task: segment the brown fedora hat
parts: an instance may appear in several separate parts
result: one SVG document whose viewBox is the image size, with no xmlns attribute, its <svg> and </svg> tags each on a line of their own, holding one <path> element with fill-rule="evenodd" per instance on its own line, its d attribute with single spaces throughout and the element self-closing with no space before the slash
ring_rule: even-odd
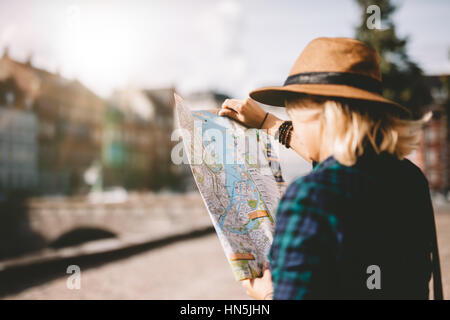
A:
<svg viewBox="0 0 450 320">
<path fill-rule="evenodd" d="M 283 107 L 285 98 L 293 94 L 305 94 L 347 99 L 370 101 L 397 107 L 404 111 L 409 115 L 410 111 L 406 108 L 382 96 L 381 74 L 379 66 L 379 57 L 376 51 L 358 40 L 347 38 L 329 38 L 321 37 L 311 41 L 299 56 L 283 86 L 266 87 L 250 92 L 250 97 L 259 102 L 270 105 Z"/>
</svg>

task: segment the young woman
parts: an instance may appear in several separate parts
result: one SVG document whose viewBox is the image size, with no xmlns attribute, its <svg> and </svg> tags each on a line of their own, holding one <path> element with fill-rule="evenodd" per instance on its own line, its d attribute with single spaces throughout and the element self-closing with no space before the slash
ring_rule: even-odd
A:
<svg viewBox="0 0 450 320">
<path fill-rule="evenodd" d="M 267 129 L 270 134 L 278 136 L 281 143 L 294 150 L 305 159 L 313 163 L 313 169 L 311 173 L 294 181 L 288 188 L 278 207 L 274 239 L 269 255 L 270 268 L 265 270 L 261 278 L 242 281 L 248 294 L 259 299 L 427 299 L 429 294 L 428 285 L 433 271 L 435 298 L 441 298 L 440 273 L 436 242 L 434 217 L 427 181 L 420 169 L 405 158 L 417 146 L 419 129 L 429 116 L 413 121 L 407 109 L 381 96 L 381 76 L 378 56 L 373 49 L 356 40 L 344 38 L 318 38 L 308 44 L 295 63 L 284 86 L 263 88 L 250 93 L 250 98 L 244 101 L 231 99 L 225 101 L 219 114 L 235 119 L 251 127 Z M 254 100 L 266 104 L 285 107 L 292 121 L 283 121 L 263 110 Z"/>
</svg>

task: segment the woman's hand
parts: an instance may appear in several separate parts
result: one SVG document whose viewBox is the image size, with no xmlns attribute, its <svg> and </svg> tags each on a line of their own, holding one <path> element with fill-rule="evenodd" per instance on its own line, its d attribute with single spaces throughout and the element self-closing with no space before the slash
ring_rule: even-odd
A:
<svg viewBox="0 0 450 320">
<path fill-rule="evenodd" d="M 269 268 L 265 268 L 263 272 L 263 276 L 259 278 L 247 279 L 242 281 L 242 285 L 246 290 L 247 294 L 255 299 L 260 300 L 269 300 L 273 299 L 273 287 L 271 275 Z"/>
<path fill-rule="evenodd" d="M 265 117 L 266 113 L 259 105 L 258 103 L 250 98 L 243 100 L 231 99 L 227 99 L 222 103 L 222 108 L 219 112 L 219 116 L 226 116 L 240 122 L 248 127 L 253 128 L 260 128 L 261 125 Z"/>
<path fill-rule="evenodd" d="M 260 107 L 258 103 L 250 98 L 245 99 L 247 100 L 227 99 L 223 102 L 222 107 L 218 114 L 221 116 L 226 116 L 235 120 L 251 128 L 259 128 L 264 120 L 264 123 L 262 129 L 267 130 L 267 133 L 273 136 L 275 135 L 283 121 L 271 113 L 270 112 L 266 118 L 266 112 Z M 305 143 L 308 139 L 306 138 L 299 141 L 297 134 L 292 134 L 290 143 L 290 147 L 304 159 L 309 162 L 312 161 Z M 295 133 L 295 127 L 293 132 Z"/>
</svg>

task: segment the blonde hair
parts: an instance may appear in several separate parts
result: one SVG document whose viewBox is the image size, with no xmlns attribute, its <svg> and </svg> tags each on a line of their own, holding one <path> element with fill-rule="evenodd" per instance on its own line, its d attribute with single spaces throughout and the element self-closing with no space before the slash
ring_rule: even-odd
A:
<svg viewBox="0 0 450 320">
<path fill-rule="evenodd" d="M 339 163 L 348 166 L 353 165 L 369 144 L 377 154 L 386 151 L 401 159 L 409 154 L 418 147 L 420 130 L 425 122 L 431 118 L 431 111 L 418 120 L 410 120 L 401 118 L 399 114 L 383 105 L 367 102 L 342 101 L 314 96 L 304 96 L 286 100 L 287 111 L 291 118 L 304 119 L 315 117 L 320 118 L 324 142 L 329 144 L 332 154 Z"/>
</svg>

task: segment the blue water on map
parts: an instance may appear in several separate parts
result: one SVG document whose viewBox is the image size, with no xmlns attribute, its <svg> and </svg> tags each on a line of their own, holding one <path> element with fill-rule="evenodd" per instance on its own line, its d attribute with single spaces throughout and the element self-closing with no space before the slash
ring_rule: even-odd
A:
<svg viewBox="0 0 450 320">
<path fill-rule="evenodd" d="M 219 116 L 211 112 L 203 111 L 200 113 L 194 113 L 194 117 L 202 121 L 194 123 L 197 128 L 201 123 L 202 129 L 203 141 L 205 148 L 210 152 L 214 152 L 215 163 L 222 164 L 223 168 L 219 166 L 209 167 L 216 173 L 221 170 L 225 170 L 226 174 L 225 186 L 230 198 L 230 202 L 227 208 L 225 208 L 225 213 L 220 216 L 219 221 L 219 226 L 222 231 L 226 218 L 230 209 L 235 205 L 237 212 L 239 212 L 241 204 L 246 202 L 248 199 L 241 199 L 240 193 L 238 189 L 238 184 L 242 180 L 241 175 L 246 173 L 246 168 L 244 164 L 238 163 L 226 163 L 224 157 L 230 153 L 234 154 L 234 142 L 235 138 L 231 135 L 232 130 L 227 130 L 230 126 L 229 119 Z M 259 226 L 263 218 L 250 220 L 241 228 L 233 228 L 227 225 L 227 230 L 234 233 L 243 235 Z M 257 187 L 250 176 L 248 181 L 251 185 L 254 191 L 254 196 L 257 201 L 256 208 L 260 207 L 260 196 Z M 215 138 L 210 140 L 205 137 L 205 133 L 212 129 L 216 130 L 222 134 L 222 143 L 220 143 L 214 133 L 209 131 L 210 135 Z M 222 150 L 217 150 L 218 147 L 222 147 Z M 233 144 L 229 144 L 230 140 Z"/>
</svg>

